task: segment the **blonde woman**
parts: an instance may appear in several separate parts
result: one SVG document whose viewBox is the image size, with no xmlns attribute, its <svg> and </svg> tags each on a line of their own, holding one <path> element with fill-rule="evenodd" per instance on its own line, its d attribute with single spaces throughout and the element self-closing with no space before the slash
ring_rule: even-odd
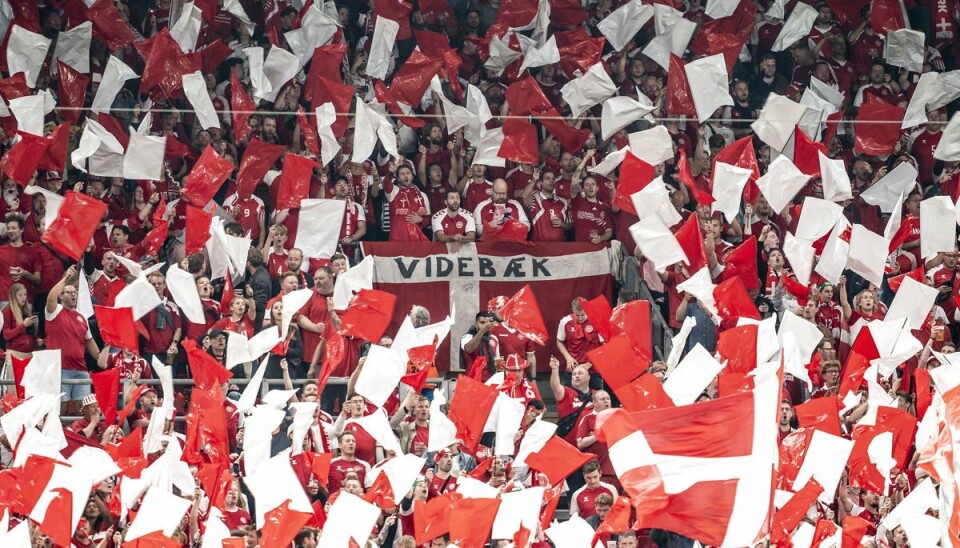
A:
<svg viewBox="0 0 960 548">
<path fill-rule="evenodd" d="M 6 344 L 6 357 L 3 372 L 3 379 L 13 379 L 12 359 L 26 360 L 30 358 L 37 345 L 35 334 L 38 318 L 33 312 L 33 308 L 28 299 L 26 287 L 20 283 L 14 283 L 11 288 L 9 296 L 9 304 L 3 311 L 3 325 L 2 334 Z"/>
</svg>

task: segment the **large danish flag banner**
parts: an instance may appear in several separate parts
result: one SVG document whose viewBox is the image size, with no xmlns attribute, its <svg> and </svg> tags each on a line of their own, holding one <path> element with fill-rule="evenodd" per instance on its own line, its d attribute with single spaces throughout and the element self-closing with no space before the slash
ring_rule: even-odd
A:
<svg viewBox="0 0 960 548">
<path fill-rule="evenodd" d="M 387 332 L 395 332 L 413 305 L 418 304 L 426 307 L 431 313 L 432 322 L 440 321 L 453 311 L 455 323 L 448 341 L 440 347 L 436 365 L 440 371 L 461 368 L 458 346 L 451 352 L 451 340 L 457 343 L 474 323 L 475 314 L 486 307 L 490 299 L 501 295 L 509 298 L 527 284 L 531 287 L 539 305 L 547 329 L 552 335 L 563 316 L 570 314 L 570 302 L 577 297 L 589 299 L 602 295 L 610 298 L 613 285 L 610 248 L 587 243 L 542 243 L 529 247 L 505 242 L 465 244 L 456 249 L 452 244 L 432 243 L 370 242 L 362 244 L 363 254 L 374 257 L 374 287 L 397 295 L 394 319 Z M 547 370 L 550 355 L 556 352 L 555 341 L 551 340 L 536 350 L 538 369 Z"/>
</svg>

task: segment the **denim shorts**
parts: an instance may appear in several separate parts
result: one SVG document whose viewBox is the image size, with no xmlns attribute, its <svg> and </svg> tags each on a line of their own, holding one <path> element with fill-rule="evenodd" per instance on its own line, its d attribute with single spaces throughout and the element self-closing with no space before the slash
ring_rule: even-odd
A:
<svg viewBox="0 0 960 548">
<path fill-rule="evenodd" d="M 87 384 L 62 384 L 61 391 L 64 394 L 60 397 L 62 402 L 82 400 L 84 396 L 92 393 L 90 382 L 91 377 L 89 373 L 85 371 L 65 370 L 61 370 L 61 376 L 62 380 L 73 379 L 77 380 L 81 379 L 85 379 L 89 382 Z"/>
</svg>

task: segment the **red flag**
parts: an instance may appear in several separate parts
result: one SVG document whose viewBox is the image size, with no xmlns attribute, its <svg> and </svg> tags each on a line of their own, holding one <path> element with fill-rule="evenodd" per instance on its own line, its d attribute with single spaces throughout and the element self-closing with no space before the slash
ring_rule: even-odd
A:
<svg viewBox="0 0 960 548">
<path fill-rule="evenodd" d="M 97 322 L 104 344 L 120 348 L 124 348 L 135 352 L 139 349 L 137 333 L 133 317 L 132 309 L 127 307 L 121 308 L 112 308 L 98 305 L 94 305 L 94 310 Z"/>
<path fill-rule="evenodd" d="M 685 63 L 681 58 L 671 53 L 670 57 L 667 84 L 667 99 L 666 112 L 671 116 L 677 116 L 684 115 L 693 118 L 697 118 L 696 108 L 694 103 L 690 86 L 685 71 Z"/>
<path fill-rule="evenodd" d="M 200 208 L 188 204 L 186 205 L 185 246 L 185 252 L 188 256 L 202 250 L 206 242 L 210 236 L 210 228 L 213 216 L 213 212 L 207 212 Z"/>
<path fill-rule="evenodd" d="M 612 337 L 611 330 L 610 319 L 613 313 L 609 303 L 604 295 L 598 295 L 595 299 L 587 300 L 579 297 L 578 301 L 587 316 L 590 323 L 606 341 L 610 341 Z"/>
<path fill-rule="evenodd" d="M 524 334 L 540 345 L 544 345 L 549 338 L 536 298 L 528 284 L 512 296 L 501 309 L 499 313 L 500 319 L 510 327 Z"/>
<path fill-rule="evenodd" d="M 69 143 L 71 128 L 71 122 L 64 122 L 59 125 L 46 137 L 50 142 L 46 150 L 37 167 L 42 170 L 63 172 L 64 170 Z"/>
<path fill-rule="evenodd" d="M 615 336 L 621 333 L 625 333 L 630 340 L 635 352 L 641 361 L 647 364 L 651 363 L 653 354 L 651 321 L 650 316 L 650 302 L 643 300 L 637 300 L 618 306 L 614 309 L 610 320 L 611 336 Z"/>
<path fill-rule="evenodd" d="M 353 85 L 345 84 L 320 76 L 314 80 L 314 99 L 311 105 L 314 109 L 327 101 L 333 103 L 337 114 L 336 121 L 330 128 L 338 139 L 343 136 L 348 126 L 348 113 L 352 111 L 351 107 L 354 95 Z"/>
<path fill-rule="evenodd" d="M 198 160 L 186 177 L 182 195 L 185 201 L 197 207 L 205 207 L 210 201 L 233 170 L 234 163 L 219 156 L 212 146 L 206 146 Z"/>
<path fill-rule="evenodd" d="M 23 359 L 18 358 L 15 356 L 11 355 L 12 368 L 16 387 L 17 397 L 24 398 L 25 396 L 24 390 L 22 386 L 22 380 L 25 369 L 32 359 L 31 357 Z"/>
<path fill-rule="evenodd" d="M 71 190 L 66 192 L 65 198 L 57 217 L 43 233 L 41 240 L 60 253 L 75 260 L 80 259 L 104 216 L 108 206 L 98 199 Z"/>
<path fill-rule="evenodd" d="M 226 494 L 234 479 L 233 475 L 227 467 L 219 463 L 204 463 L 199 466 L 196 477 L 204 491 L 210 500 L 210 506 L 223 510 L 225 501 Z"/>
<path fill-rule="evenodd" d="M 43 520 L 39 525 L 39 529 L 49 537 L 56 546 L 71 546 L 71 538 L 74 532 L 70 529 L 73 504 L 73 495 L 69 489 L 61 487 L 52 490 L 56 495 L 50 502 Z"/>
<path fill-rule="evenodd" d="M 585 464 L 597 456 L 590 453 L 584 453 L 554 434 L 540 450 L 529 455 L 526 460 L 526 464 L 532 469 L 541 472 L 546 475 L 550 485 L 556 485 L 578 470 Z"/>
<path fill-rule="evenodd" d="M 632 412 L 644 411 L 653 409 L 670 408 L 675 406 L 673 402 L 663 389 L 660 379 L 649 373 L 645 373 L 627 385 L 613 391 L 625 409 Z"/>
<path fill-rule="evenodd" d="M 897 0 L 873 0 L 870 12 L 870 22 L 872 27 L 877 34 L 884 35 L 891 31 L 907 28 L 903 13 L 901 10 L 901 2 Z"/>
<path fill-rule="evenodd" d="M 194 157 L 190 149 L 183 143 L 171 135 L 168 135 L 165 144 L 164 158 L 168 160 L 176 158 L 188 158 L 193 159 Z"/>
<path fill-rule="evenodd" d="M 98 113 L 97 118 L 100 124 L 110 133 L 114 136 L 124 149 L 128 148 L 129 141 L 129 137 L 122 122 L 110 114 L 104 113 Z"/>
<path fill-rule="evenodd" d="M 892 291 L 898 291 L 905 277 L 909 277 L 920 283 L 925 284 L 925 269 L 922 262 L 917 268 L 913 270 L 888 279 L 888 284 Z"/>
<path fill-rule="evenodd" d="M 454 507 L 450 515 L 450 540 L 461 548 L 483 548 L 489 539 L 494 520 L 500 505 L 500 499 L 473 498 L 460 500 Z"/>
<path fill-rule="evenodd" d="M 595 537 L 591 545 L 595 545 L 601 535 L 612 535 L 621 533 L 631 529 L 630 519 L 632 511 L 631 500 L 628 495 L 620 495 L 614 502 L 607 515 L 597 528 Z"/>
<path fill-rule="evenodd" d="M 862 21 L 861 11 L 866 5 L 870 3 L 870 0 L 827 0 L 827 4 L 831 9 L 840 23 L 845 27 L 850 26 L 854 26 Z"/>
<path fill-rule="evenodd" d="M 559 144 L 564 151 L 575 153 L 579 153 L 583 147 L 584 144 L 591 134 L 591 130 L 588 128 L 577 129 L 570 125 L 569 120 L 563 118 L 561 114 L 554 108 L 544 112 L 538 120 L 544 128 L 546 128 Z"/>
<path fill-rule="evenodd" d="M 862 518 L 854 516 L 845 516 L 842 521 L 842 548 L 860 548 L 862 539 L 873 526 L 870 522 Z"/>
<path fill-rule="evenodd" d="M 536 129 L 528 120 L 517 118 L 510 118 L 503 123 L 503 139 L 498 154 L 501 158 L 518 163 L 537 164 L 539 160 L 539 143 Z"/>
<path fill-rule="evenodd" d="M 753 144 L 752 137 L 748 136 L 737 140 L 729 146 L 720 151 L 714 158 L 713 163 L 713 172 L 715 173 L 717 163 L 721 162 L 745 169 L 752 170 L 753 172 L 744 191 L 745 200 L 749 202 L 754 202 L 759 195 L 759 191 L 755 183 L 760 176 L 759 170 L 759 166 Z"/>
<path fill-rule="evenodd" d="M 422 545 L 449 532 L 450 522 L 450 517 L 456 505 L 463 497 L 454 491 L 431 498 L 426 502 L 414 501 L 414 511 L 413 515 L 415 539 L 418 545 Z"/>
<path fill-rule="evenodd" d="M 266 512 L 260 538 L 260 545 L 266 547 L 276 547 L 289 546 L 297 534 L 311 517 L 310 513 L 296 511 L 289 508 L 290 501 L 288 499 L 280 506 Z"/>
<path fill-rule="evenodd" d="M 196 383 L 196 387 L 202 390 L 210 389 L 212 386 L 222 384 L 232 378 L 232 374 L 226 369 L 215 359 L 205 351 L 197 347 L 196 343 L 191 340 L 186 340 L 182 342 L 182 346 L 186 352 L 191 373 Z"/>
<path fill-rule="evenodd" d="M 583 75 L 588 69 L 600 61 L 605 39 L 601 37 L 591 38 L 583 27 L 579 27 L 568 31 L 558 32 L 554 34 L 560 56 L 560 67 L 567 77 L 571 79 L 576 77 L 578 72 Z M 552 16 L 557 15 L 553 12 Z"/>
<path fill-rule="evenodd" d="M 97 0 L 86 10 L 86 16 L 92 23 L 98 37 L 106 42 L 109 50 L 114 51 L 135 42 L 136 38 L 130 28 L 123 19 L 118 9 L 111 0 Z"/>
<path fill-rule="evenodd" d="M 320 104 L 314 102 L 316 80 L 321 77 L 325 78 L 336 84 L 342 84 L 341 67 L 348 48 L 347 44 L 329 44 L 318 47 L 314 51 L 307 80 L 304 86 L 303 94 L 305 99 L 315 106 Z"/>
<path fill-rule="evenodd" d="M 929 371 L 924 368 L 919 368 L 914 371 L 915 382 L 917 418 L 922 420 L 925 414 L 932 402 L 931 379 Z"/>
<path fill-rule="evenodd" d="M 333 456 L 331 453 L 321 453 L 309 452 L 312 473 L 320 485 L 327 485 L 329 476 L 330 463 Z"/>
<path fill-rule="evenodd" d="M 868 130 L 857 132 L 855 136 L 855 151 L 870 155 L 885 155 L 893 153 L 896 144 L 899 138 L 901 124 L 906 110 L 890 104 L 885 101 L 866 102 L 861 105 L 856 121 L 859 128 L 868 128 Z"/>
<path fill-rule="evenodd" d="M 498 390 L 461 374 L 458 379 L 455 393 L 451 400 L 448 416 L 457 427 L 457 435 L 462 441 L 466 450 L 472 454 L 483 433 L 483 428 L 497 398 Z"/>
<path fill-rule="evenodd" d="M 256 106 L 247 94 L 243 86 L 237 78 L 235 74 L 231 74 L 231 121 L 234 134 L 237 141 L 242 141 L 249 133 L 252 129 L 249 123 L 249 119 L 256 109 Z"/>
<path fill-rule="evenodd" d="M 278 144 L 268 144 L 253 136 L 247 147 L 242 158 L 236 180 L 237 194 L 242 199 L 248 199 L 252 194 L 255 188 L 285 150 L 285 146 Z"/>
<path fill-rule="evenodd" d="M 625 386 L 642 374 L 649 367 L 649 363 L 638 356 L 627 334 L 620 333 L 601 346 L 588 352 L 589 361 L 612 390 L 616 391 Z"/>
<path fill-rule="evenodd" d="M 233 286 L 232 277 L 228 267 L 227 273 L 224 278 L 224 284 L 222 289 L 220 305 L 220 311 L 222 315 L 230 315 L 230 305 L 232 301 L 236 296 Z"/>
<path fill-rule="evenodd" d="M 849 354 L 843 368 L 840 386 L 838 390 L 838 396 L 842 398 L 851 392 L 855 393 L 859 390 L 862 383 L 864 373 L 869 366 L 869 361 L 863 356 L 857 352 L 852 350 Z M 868 330 L 866 329 L 861 329 L 861 334 Z"/>
<path fill-rule="evenodd" d="M 394 500 L 395 496 L 388 477 L 385 472 L 381 470 L 363 496 L 362 499 L 367 502 L 375 505 L 386 511 L 394 510 L 396 507 Z"/>
<path fill-rule="evenodd" d="M 79 118 L 85 99 L 85 93 L 90 81 L 90 77 L 77 71 L 62 61 L 58 61 L 58 81 L 60 116 L 63 120 L 75 124 Z"/>
<path fill-rule="evenodd" d="M 740 278 L 731 278 L 715 286 L 713 293 L 719 315 L 724 320 L 731 320 L 740 317 L 753 319 L 759 321 L 760 317 L 756 307 L 747 292 Z"/>
<path fill-rule="evenodd" d="M 373 86 L 376 100 L 380 103 L 386 106 L 390 113 L 394 115 L 401 122 L 411 128 L 421 128 L 425 126 L 425 121 L 415 115 L 408 115 L 400 105 L 398 101 L 382 81 L 376 79 Z"/>
<path fill-rule="evenodd" d="M 142 242 L 143 246 L 143 254 L 155 257 L 158 256 L 160 249 L 166 240 L 168 235 L 169 223 L 163 222 L 157 224 L 144 238 Z"/>
<path fill-rule="evenodd" d="M 700 228 L 700 220 L 698 215 L 690 215 L 675 235 L 679 244 L 687 258 L 684 262 L 687 266 L 688 272 L 696 272 L 709 265 L 705 244 Z"/>
<path fill-rule="evenodd" d="M 467 376 L 472 379 L 481 382 L 483 381 L 483 374 L 485 369 L 487 365 L 487 360 L 485 356 L 480 356 L 475 359 L 468 372 Z"/>
<path fill-rule="evenodd" d="M 530 76 L 526 76 L 510 85 L 505 92 L 505 98 L 509 105 L 511 114 L 518 116 L 527 116 L 533 114 L 539 114 L 547 111 L 553 108 L 536 79 Z"/>
<path fill-rule="evenodd" d="M 531 531 L 525 527 L 521 524 L 519 529 L 516 532 L 513 537 L 513 545 L 517 548 L 528 548 L 531 535 Z"/>
<path fill-rule="evenodd" d="M 811 546 L 822 546 L 822 543 L 831 538 L 839 529 L 835 523 L 824 519 L 818 519 Z"/>
<path fill-rule="evenodd" d="M 181 97 L 182 81 L 182 76 L 201 70 L 199 54 L 186 55 L 170 34 L 168 28 L 164 28 L 150 39 L 137 42 L 134 45 L 145 63 L 140 82 L 140 92 L 145 93 L 149 92 L 155 99 Z"/>
<path fill-rule="evenodd" d="M 679 148 L 678 153 L 679 157 L 677 163 L 677 177 L 681 182 L 686 187 L 698 205 L 710 205 L 716 200 L 712 195 L 696 186 L 688 162 L 685 152 Z"/>
<path fill-rule="evenodd" d="M 745 41 L 739 37 L 726 33 L 709 33 L 706 37 L 708 55 L 723 54 L 728 74 L 732 74 L 739 55 L 744 45 Z"/>
<path fill-rule="evenodd" d="M 739 277 L 748 291 L 755 291 L 760 289 L 757 261 L 757 243 L 756 236 L 751 236 L 746 240 L 729 252 L 724 260 L 724 269 L 722 275 L 722 280 L 727 280 L 733 277 Z"/>
<path fill-rule="evenodd" d="M 164 535 L 163 531 L 158 530 L 139 537 L 133 540 L 129 541 L 123 543 L 122 548 L 179 548 L 183 545 L 178 541 Z"/>
<path fill-rule="evenodd" d="M 394 75 L 389 89 L 394 98 L 411 106 L 418 107 L 425 92 L 430 84 L 430 80 L 438 74 L 443 63 L 442 59 L 431 59 L 421 52 L 415 50 L 399 68 Z"/>
<path fill-rule="evenodd" d="M 378 290 L 362 289 L 357 294 L 346 311 L 340 315 L 340 335 L 349 336 L 377 344 L 390 324 L 397 298 L 393 294 Z"/>
<path fill-rule="evenodd" d="M 316 127 L 315 125 L 310 123 L 302 107 L 298 106 L 297 113 L 297 124 L 301 133 L 303 141 L 308 150 L 312 152 L 316 157 L 320 157 L 320 145 Z"/>
<path fill-rule="evenodd" d="M 321 369 L 318 376 L 318 393 L 322 392 L 334 370 L 336 370 L 343 362 L 345 354 L 345 341 L 338 331 L 331 329 L 324 346 L 324 354 Z"/>
<path fill-rule="evenodd" d="M 435 343 L 409 349 L 407 352 L 409 360 L 407 374 L 401 378 L 401 382 L 408 385 L 416 392 L 420 392 L 425 384 L 429 374 L 435 363 L 437 341 L 435 337 Z"/>
<path fill-rule="evenodd" d="M 840 406 L 839 398 L 835 395 L 815 398 L 794 407 L 794 411 L 800 426 L 819 430 L 837 436 L 842 436 L 839 418 Z"/>
<path fill-rule="evenodd" d="M 631 214 L 636 215 L 636 210 L 630 197 L 635 193 L 641 190 L 656 177 L 656 169 L 651 165 L 628 152 L 619 168 L 619 179 L 617 183 L 617 190 L 612 205 Z"/>
<path fill-rule="evenodd" d="M 725 373 L 749 373 L 757 367 L 757 357 L 756 350 L 758 330 L 757 325 L 747 324 L 720 331 L 716 349 L 721 361 L 726 360 Z"/>
<path fill-rule="evenodd" d="M 560 500 L 560 496 L 556 490 L 552 489 L 547 489 L 544 493 L 544 506 L 541 511 L 540 520 L 541 529 L 546 530 L 552 521 Z"/>
<path fill-rule="evenodd" d="M 228 431 L 224 406 L 225 397 L 219 385 L 213 385 L 208 389 L 194 389 L 191 395 L 189 409 L 186 418 L 187 426 L 186 441 L 183 453 L 183 461 L 195 465 L 205 462 L 219 463 L 225 466 L 230 465 Z"/>
<path fill-rule="evenodd" d="M 120 369 L 115 367 L 104 371 L 91 373 L 91 379 L 98 404 L 104 416 L 104 419 L 108 425 L 114 424 L 117 416 L 117 405 L 119 393 Z"/>
<path fill-rule="evenodd" d="M 214 73 L 224 61 L 234 53 L 232 49 L 228 46 L 220 39 L 216 38 L 209 42 L 198 50 L 201 60 L 201 68 L 204 73 Z M 217 9 L 214 2 L 214 8 L 212 13 L 216 13 Z M 203 9 L 202 13 L 206 16 L 207 10 Z"/>
<path fill-rule="evenodd" d="M 22 186 L 28 185 L 35 173 L 39 163 L 50 144 L 49 140 L 41 136 L 18 132 L 21 138 L 0 160 L 0 170 Z"/>
<path fill-rule="evenodd" d="M 296 154 L 288 153 L 284 156 L 283 170 L 275 183 L 279 185 L 276 202 L 277 209 L 286 209 L 299 208 L 301 200 L 308 198 L 313 171 L 320 166 L 316 161 Z"/>
<path fill-rule="evenodd" d="M 755 388 L 753 377 L 745 373 L 723 372 L 718 376 L 718 395 L 721 398 L 740 392 L 747 392 Z"/>
<path fill-rule="evenodd" d="M 885 479 L 868 455 L 868 447 L 878 435 L 890 431 L 893 435 L 893 449 L 892 456 L 897 462 L 897 467 L 903 471 L 917 426 L 917 419 L 912 415 L 900 409 L 881 407 L 878 411 L 875 425 L 858 425 L 853 429 L 852 437 L 854 444 L 848 462 L 850 485 L 865 488 L 878 493 L 884 492 Z"/>
<path fill-rule="evenodd" d="M 817 497 L 823 492 L 823 488 L 815 479 L 810 478 L 801 490 L 795 493 L 786 504 L 778 510 L 774 516 L 771 532 L 771 542 L 778 543 L 787 538 L 807 512 L 812 504 L 816 503 Z"/>
<path fill-rule="evenodd" d="M 797 125 L 794 133 L 795 137 L 794 163 L 801 172 L 812 177 L 820 177 L 820 166 L 818 153 L 822 153 L 827 157 L 827 148 L 824 144 L 812 141 Z"/>
<path fill-rule="evenodd" d="M 117 418 L 117 424 L 122 426 L 125 421 L 136 405 L 139 398 L 149 387 L 148 385 L 139 385 L 132 393 L 128 402 L 120 412 Z"/>
</svg>

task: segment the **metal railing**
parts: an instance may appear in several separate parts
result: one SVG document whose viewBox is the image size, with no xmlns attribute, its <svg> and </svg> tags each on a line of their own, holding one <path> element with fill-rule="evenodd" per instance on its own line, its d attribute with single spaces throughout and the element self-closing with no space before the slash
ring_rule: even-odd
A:
<svg viewBox="0 0 960 548">
<path fill-rule="evenodd" d="M 282 380 L 264 379 L 260 389 L 259 399 L 261 399 L 270 391 L 274 389 L 283 389 L 284 385 Z M 449 381 L 439 378 L 428 378 L 425 383 L 438 386 L 444 393 L 448 400 L 452 397 Z M 92 385 L 92 381 L 88 379 L 61 379 L 61 385 Z M 194 387 L 196 382 L 192 379 L 173 378 L 172 383 L 174 387 L 183 386 Z M 331 377 L 327 382 L 327 386 L 346 386 L 349 379 L 345 377 Z M 16 382 L 11 379 L 0 379 L 0 386 L 4 392 L 10 391 Z M 84 417 L 76 415 L 65 415 L 60 417 L 62 424 L 67 425 Z M 156 386 L 160 386 L 162 382 L 158 379 L 140 379 L 137 384 Z M 230 379 L 228 384 L 242 387 L 250 383 L 251 379 Z M 315 379 L 292 379 L 290 384 L 297 388 Z M 173 420 L 177 423 L 185 422 L 185 417 L 179 415 Z M 120 396 L 122 397 L 125 384 L 122 380 Z"/>
</svg>

